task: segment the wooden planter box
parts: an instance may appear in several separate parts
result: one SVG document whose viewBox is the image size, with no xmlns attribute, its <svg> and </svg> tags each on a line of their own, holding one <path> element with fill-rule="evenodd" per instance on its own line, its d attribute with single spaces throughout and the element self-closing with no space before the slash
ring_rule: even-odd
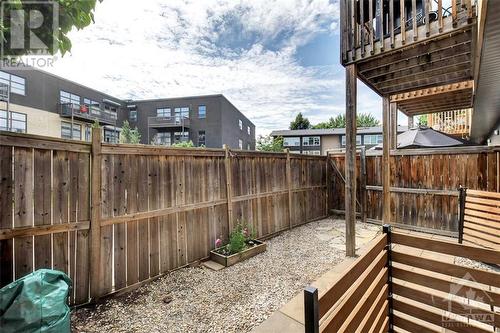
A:
<svg viewBox="0 0 500 333">
<path fill-rule="evenodd" d="M 252 257 L 258 254 L 266 251 L 266 244 L 262 242 L 257 240 L 253 240 L 254 246 L 243 251 L 229 256 L 226 256 L 218 253 L 214 250 L 210 252 L 210 259 L 226 267 L 228 267 L 242 261 Z"/>
</svg>

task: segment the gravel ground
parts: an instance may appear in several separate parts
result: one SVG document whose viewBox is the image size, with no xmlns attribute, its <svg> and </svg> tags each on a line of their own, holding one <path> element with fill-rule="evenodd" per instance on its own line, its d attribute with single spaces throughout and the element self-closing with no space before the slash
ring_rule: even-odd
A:
<svg viewBox="0 0 500 333">
<path fill-rule="evenodd" d="M 220 271 L 212 271 L 204 267 L 186 268 L 175 271 L 126 295 L 111 298 L 92 308 L 83 308 L 72 312 L 72 324 L 74 332 L 247 332 L 262 322 L 316 278 L 344 259 L 345 226 L 343 220 L 326 219 L 296 228 L 267 241 L 267 252 Z M 381 228 L 374 225 L 357 223 L 357 244 L 363 244 L 372 239 Z M 163 301 L 166 297 L 172 300 L 168 304 Z"/>
</svg>

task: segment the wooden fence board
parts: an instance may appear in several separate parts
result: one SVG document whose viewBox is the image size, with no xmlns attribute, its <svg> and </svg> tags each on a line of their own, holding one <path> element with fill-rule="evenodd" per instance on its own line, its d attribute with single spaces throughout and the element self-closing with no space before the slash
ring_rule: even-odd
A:
<svg viewBox="0 0 500 333">
<path fill-rule="evenodd" d="M 14 209 L 14 227 L 25 227 L 33 225 L 32 217 L 33 209 L 33 198 L 32 194 L 33 174 L 33 170 L 32 149 L 28 148 L 15 148 L 14 153 L 14 159 L 16 166 L 14 169 L 14 188 L 15 194 L 14 198 L 15 202 Z M 25 237 L 19 237 L 14 239 L 15 273 L 15 279 L 19 278 L 33 271 L 33 236 L 27 236 Z"/>
<path fill-rule="evenodd" d="M 52 151 L 36 149 L 34 151 L 34 226 L 45 225 L 51 225 L 52 221 L 51 197 L 52 197 L 51 171 Z M 42 268 L 52 268 L 51 234 L 44 235 L 34 236 L 34 246 L 36 250 L 34 254 L 34 261 L 35 270 Z"/>
<path fill-rule="evenodd" d="M 9 146 L 0 146 L 0 224 L 0 228 L 4 229 L 13 228 L 13 193 L 12 150 L 13 148 Z M 6 240 L 0 240 L 0 288 L 13 281 L 13 239 L 8 239 Z"/>
</svg>

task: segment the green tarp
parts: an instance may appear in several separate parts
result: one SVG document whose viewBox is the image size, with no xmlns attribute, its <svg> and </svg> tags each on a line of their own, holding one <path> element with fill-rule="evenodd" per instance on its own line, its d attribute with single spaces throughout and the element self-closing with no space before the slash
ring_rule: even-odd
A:
<svg viewBox="0 0 500 333">
<path fill-rule="evenodd" d="M 70 310 L 67 303 L 68 295 L 71 285 L 71 281 L 67 275 L 59 271 L 45 269 L 41 269 L 9 284 L 0 290 L 0 332 L 4 333 L 13 332 L 47 332 L 61 333 L 70 332 Z"/>
</svg>

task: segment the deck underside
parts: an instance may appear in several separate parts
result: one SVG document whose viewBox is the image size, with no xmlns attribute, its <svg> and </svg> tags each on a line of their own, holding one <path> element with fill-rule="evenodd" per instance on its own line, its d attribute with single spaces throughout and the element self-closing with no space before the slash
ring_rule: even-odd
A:
<svg viewBox="0 0 500 333">
<path fill-rule="evenodd" d="M 471 80 L 473 76 L 472 44 L 473 44 L 472 32 L 469 28 L 431 40 L 413 45 L 409 47 L 386 53 L 381 56 L 358 62 L 358 71 L 359 77 L 381 95 L 392 95 L 432 87 Z M 457 98 L 457 107 L 462 107 L 464 103 L 463 98 Z"/>
</svg>

